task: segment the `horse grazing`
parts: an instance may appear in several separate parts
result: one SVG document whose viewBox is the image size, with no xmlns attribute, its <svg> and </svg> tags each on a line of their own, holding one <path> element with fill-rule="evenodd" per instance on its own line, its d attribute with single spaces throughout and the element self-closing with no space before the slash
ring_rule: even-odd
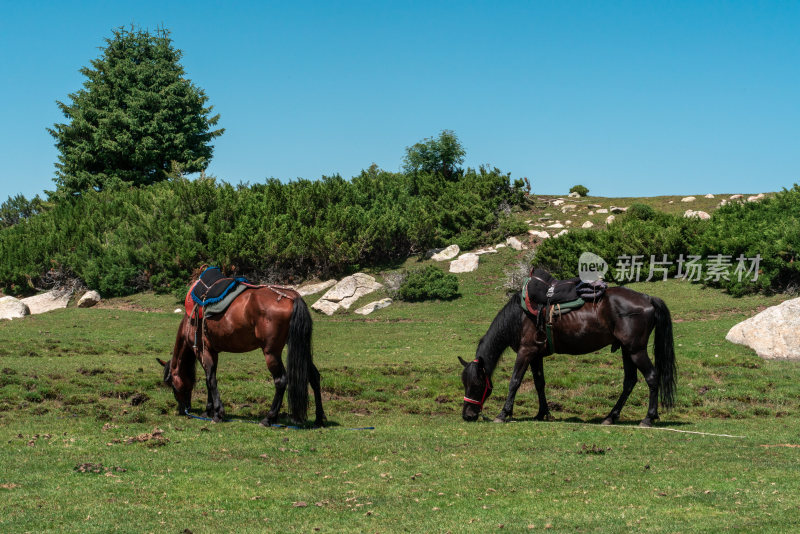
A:
<svg viewBox="0 0 800 534">
<path fill-rule="evenodd" d="M 493 320 L 487 332 L 479 342 L 474 360 L 469 363 L 458 357 L 463 366 L 462 377 L 465 393 L 462 416 L 465 421 L 476 421 L 492 389 L 491 377 L 505 348 L 510 347 L 518 354 L 510 380 L 508 397 L 495 422 L 506 422 L 512 415 L 515 396 L 527 369 L 531 366 L 539 403 L 539 408 L 535 420 L 550 418 L 545 392 L 545 381 L 543 371 L 543 358 L 555 352 L 574 355 L 588 354 L 611 344 L 613 352 L 621 347 L 624 370 L 623 389 L 618 401 L 602 423 L 613 424 L 619 419 L 620 413 L 637 381 L 637 369 L 641 371 L 649 388 L 649 402 L 647 414 L 639 425 L 649 427 L 659 418 L 657 410 L 659 397 L 663 408 L 673 407 L 677 375 L 673 345 L 672 322 L 669 310 L 662 300 L 622 287 L 611 287 L 597 302 L 586 302 L 583 306 L 555 319 L 552 324 L 552 343 L 548 342 L 546 333 L 537 327 L 534 319 L 521 307 L 519 294 L 515 294 Z M 655 328 L 655 367 L 647 354 L 648 339 Z"/>
<path fill-rule="evenodd" d="M 322 405 L 319 373 L 313 362 L 311 349 L 312 321 L 308 308 L 299 294 L 291 289 L 268 286 L 254 286 L 241 293 L 222 315 L 208 316 L 200 320 L 185 313 L 178 329 L 171 361 L 167 363 L 159 360 L 164 366 L 164 382 L 171 385 L 178 404 L 178 415 L 185 415 L 191 407 L 191 395 L 196 380 L 195 361 L 199 360 L 205 372 L 208 397 L 205 414 L 216 422 L 222 421 L 225 415 L 218 388 L 216 375 L 219 352 L 243 353 L 261 348 L 275 383 L 275 393 L 270 409 L 261 424 L 266 426 L 276 423 L 287 385 L 291 415 L 295 423 L 304 423 L 307 415 L 309 382 L 314 393 L 316 410 L 316 426 L 324 425 L 326 420 Z M 287 370 L 281 359 L 282 350 L 288 341 Z"/>
</svg>

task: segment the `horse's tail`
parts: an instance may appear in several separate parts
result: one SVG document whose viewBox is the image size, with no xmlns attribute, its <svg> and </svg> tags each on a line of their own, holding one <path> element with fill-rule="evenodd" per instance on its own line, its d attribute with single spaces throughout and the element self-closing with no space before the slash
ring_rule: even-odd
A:
<svg viewBox="0 0 800 534">
<path fill-rule="evenodd" d="M 307 416 L 309 375 L 309 369 L 312 364 L 312 350 L 311 346 L 312 332 L 312 320 L 308 309 L 302 298 L 298 296 L 295 300 L 289 326 L 287 366 L 288 382 L 288 395 L 289 405 L 293 418 L 301 422 L 305 421 Z"/>
<path fill-rule="evenodd" d="M 663 408 L 673 408 L 677 380 L 671 315 L 664 301 L 656 297 L 651 297 L 651 301 L 655 311 L 655 338 L 654 342 L 655 364 L 659 379 L 660 401 Z"/>
</svg>

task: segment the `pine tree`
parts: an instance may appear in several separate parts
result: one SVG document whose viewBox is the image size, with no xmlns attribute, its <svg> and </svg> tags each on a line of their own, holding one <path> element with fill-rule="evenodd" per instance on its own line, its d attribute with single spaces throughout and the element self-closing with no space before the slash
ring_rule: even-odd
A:
<svg viewBox="0 0 800 534">
<path fill-rule="evenodd" d="M 210 142 L 223 133 L 224 129 L 213 130 L 219 119 L 219 114 L 211 116 L 212 106 L 205 106 L 208 99 L 204 92 L 185 77 L 185 72 L 179 61 L 183 53 L 172 45 L 168 30 L 160 28 L 153 35 L 148 31 L 119 28 L 108 38 L 99 58 L 91 60 L 91 67 L 83 67 L 80 71 L 87 79 L 79 91 L 69 95 L 70 103 L 56 102 L 68 121 L 48 130 L 55 139 L 59 153 L 55 181 L 60 193 L 75 194 L 92 189 L 97 191 L 120 184 L 145 185 L 164 180 L 175 164 L 184 172 L 191 173 L 206 170 L 212 156 L 213 148 Z"/>
</svg>

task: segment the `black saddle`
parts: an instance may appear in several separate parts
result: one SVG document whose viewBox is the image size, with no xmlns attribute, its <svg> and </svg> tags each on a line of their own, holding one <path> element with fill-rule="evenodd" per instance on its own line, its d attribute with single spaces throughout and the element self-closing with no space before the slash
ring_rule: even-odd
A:
<svg viewBox="0 0 800 534">
<path fill-rule="evenodd" d="M 219 268 L 215 267 L 208 267 L 200 276 L 197 282 L 191 290 L 191 297 L 194 302 L 201 306 L 206 306 L 221 301 L 233 289 L 241 282 L 247 282 L 246 278 L 241 278 L 225 277 Z"/>
<path fill-rule="evenodd" d="M 547 305 L 565 303 L 574 301 L 579 298 L 577 287 L 580 282 L 580 278 L 574 278 L 566 280 L 559 280 L 555 278 L 547 271 L 543 269 L 536 269 L 531 273 L 527 288 L 529 297 L 532 302 L 538 304 Z"/>
</svg>

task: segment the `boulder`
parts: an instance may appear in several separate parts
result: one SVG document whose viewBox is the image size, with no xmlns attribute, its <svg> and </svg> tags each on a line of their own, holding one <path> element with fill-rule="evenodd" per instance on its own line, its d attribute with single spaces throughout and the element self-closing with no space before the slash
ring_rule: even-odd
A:
<svg viewBox="0 0 800 534">
<path fill-rule="evenodd" d="M 757 195 L 750 196 L 747 198 L 747 202 L 756 202 L 761 200 L 766 197 L 765 196 L 762 192 Z"/>
<path fill-rule="evenodd" d="M 609 215 L 606 219 L 606 224 L 610 224 L 614 222 L 615 218 L 615 215 Z"/>
<path fill-rule="evenodd" d="M 0 297 L 0 319 L 10 319 L 21 318 L 30 314 L 29 307 L 22 301 L 14 297 L 9 296 Z"/>
<path fill-rule="evenodd" d="M 553 201 L 552 200 L 552 205 L 555 206 L 559 206 L 563 204 L 564 204 L 565 201 L 562 199 L 558 199 Z"/>
<path fill-rule="evenodd" d="M 587 221 L 583 223 L 581 227 L 584 228 L 584 229 L 593 227 L 594 225 L 591 221 Z"/>
<path fill-rule="evenodd" d="M 529 230 L 528 233 L 534 238 L 541 240 L 550 238 L 550 236 L 548 232 L 544 231 L 533 230 Z"/>
<path fill-rule="evenodd" d="M 693 217 L 705 220 L 712 218 L 709 214 L 703 211 L 695 211 L 690 209 L 686 210 L 683 216 L 685 218 L 691 218 Z"/>
<path fill-rule="evenodd" d="M 729 197 L 730 200 L 738 200 L 743 199 L 743 195 L 741 194 L 734 194 Z"/>
<path fill-rule="evenodd" d="M 78 305 L 77 303 L 78 308 L 87 308 L 92 307 L 101 301 L 101 295 L 96 291 L 92 290 L 85 293 L 79 300 Z"/>
<path fill-rule="evenodd" d="M 597 204 L 587 204 L 586 207 L 588 209 L 598 209 L 602 207 L 601 205 Z"/>
<path fill-rule="evenodd" d="M 692 196 L 688 196 L 681 199 L 681 202 L 692 202 L 696 200 L 696 197 Z"/>
<path fill-rule="evenodd" d="M 429 252 L 431 259 L 435 261 L 447 261 L 452 259 L 459 255 L 460 249 L 458 245 L 453 244 L 443 249 L 435 249 Z"/>
<path fill-rule="evenodd" d="M 568 197 L 573 198 L 580 198 L 580 194 L 579 194 L 576 192 L 570 192 L 568 195 Z"/>
<path fill-rule="evenodd" d="M 705 195 L 705 198 L 710 199 L 716 198 L 715 197 L 715 195 L 709 193 Z"/>
<path fill-rule="evenodd" d="M 629 207 L 622 207 L 612 206 L 610 209 L 611 213 L 616 214 L 627 212 L 628 208 Z"/>
<path fill-rule="evenodd" d="M 548 228 L 555 229 L 559 229 L 564 228 L 564 225 L 561 223 L 557 222 L 546 227 Z"/>
<path fill-rule="evenodd" d="M 472 272 L 477 270 L 479 262 L 479 255 L 472 253 L 465 253 L 455 260 L 450 262 L 449 272 L 454 273 L 461 273 Z"/>
<path fill-rule="evenodd" d="M 63 291 L 53 290 L 23 299 L 22 300 L 28 307 L 32 315 L 39 314 L 59 309 L 63 309 L 67 307 L 69 301 L 72 295 L 72 291 Z"/>
<path fill-rule="evenodd" d="M 337 283 L 320 298 L 317 302 L 312 305 L 312 308 L 325 314 L 330 315 L 340 308 L 348 309 L 360 298 L 374 291 L 383 287 L 382 284 L 378 283 L 373 277 L 363 273 L 357 273 L 343 279 Z"/>
<path fill-rule="evenodd" d="M 367 315 L 377 310 L 385 308 L 392 304 L 392 298 L 386 298 L 381 300 L 372 302 L 362 307 L 355 310 L 355 314 Z"/>
<path fill-rule="evenodd" d="M 507 239 L 505 244 L 516 250 L 520 251 L 528 248 L 517 238 L 512 236 Z"/>
<path fill-rule="evenodd" d="M 488 248 L 484 248 L 476 250 L 473 253 L 477 255 L 492 254 L 496 254 L 498 251 L 493 247 L 486 247 Z"/>
<path fill-rule="evenodd" d="M 563 214 L 577 209 L 577 205 L 573 204 L 569 204 L 562 206 L 561 210 Z"/>
<path fill-rule="evenodd" d="M 591 211 L 588 212 L 589 217 L 590 216 L 594 215 L 594 211 L 589 210 Z"/>
<path fill-rule="evenodd" d="M 608 209 L 604 208 L 599 208 L 601 209 L 597 209 L 596 212 L 598 214 L 605 214 L 609 213 Z"/>
<path fill-rule="evenodd" d="M 800 360 L 800 297 L 783 302 L 779 305 L 771 307 L 731 328 L 726 337 L 728 341 L 750 347 L 761 357 L 767 359 L 785 359 Z"/>
<path fill-rule="evenodd" d="M 308 284 L 301 287 L 296 290 L 301 296 L 305 296 L 315 294 L 325 290 L 335 285 L 337 280 L 332 279 L 327 281 L 318 283 Z"/>
<path fill-rule="evenodd" d="M 567 229 L 563 229 L 552 237 L 557 238 L 563 235 L 565 235 L 570 231 Z"/>
</svg>

